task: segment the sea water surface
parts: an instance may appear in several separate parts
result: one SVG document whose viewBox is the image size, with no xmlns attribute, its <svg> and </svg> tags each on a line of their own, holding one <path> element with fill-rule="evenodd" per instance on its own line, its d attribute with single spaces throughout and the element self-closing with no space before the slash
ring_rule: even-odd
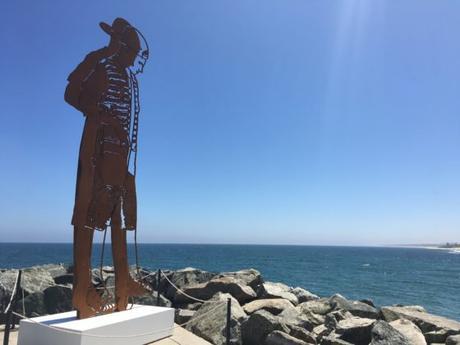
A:
<svg viewBox="0 0 460 345">
<path fill-rule="evenodd" d="M 149 244 L 139 244 L 139 256 L 141 266 L 153 269 L 177 269 L 187 267 L 193 267 L 216 272 L 255 268 L 261 272 L 265 280 L 280 282 L 293 286 L 300 286 L 320 296 L 328 296 L 339 293 L 350 299 L 371 298 L 378 306 L 398 304 L 413 305 L 422 305 L 430 312 L 460 320 L 460 255 L 443 250 L 416 248 L 358 247 L 258 245 Z M 17 268 L 49 263 L 72 263 L 72 244 L 50 244 L 0 243 L 0 268 Z M 101 244 L 94 244 L 93 265 L 99 265 L 101 249 Z M 104 264 L 111 264 L 110 244 L 107 244 Z M 134 245 L 129 245 L 129 259 L 131 264 L 135 264 Z"/>
</svg>

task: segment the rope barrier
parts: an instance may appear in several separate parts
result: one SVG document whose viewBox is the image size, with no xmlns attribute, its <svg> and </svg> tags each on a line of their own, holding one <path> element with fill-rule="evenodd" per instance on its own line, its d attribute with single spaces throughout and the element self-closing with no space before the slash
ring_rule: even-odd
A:
<svg viewBox="0 0 460 345">
<path fill-rule="evenodd" d="M 209 310 L 203 314 L 186 322 L 182 324 L 167 328 L 146 333 L 131 335 L 120 336 L 110 335 L 85 334 L 83 335 L 86 336 L 96 338 L 130 338 L 146 336 L 173 330 L 177 328 L 182 328 L 188 324 L 196 321 L 203 318 L 209 314 L 214 311 L 219 307 L 223 306 L 226 301 L 219 301 L 219 304 Z M 20 318 L 31 322 L 39 325 L 43 327 L 55 330 L 62 333 L 72 334 L 79 335 L 83 334 L 80 332 L 68 330 L 54 326 L 49 325 L 41 323 L 24 315 L 20 314 L 16 312 L 12 311 L 13 314 Z"/>
</svg>

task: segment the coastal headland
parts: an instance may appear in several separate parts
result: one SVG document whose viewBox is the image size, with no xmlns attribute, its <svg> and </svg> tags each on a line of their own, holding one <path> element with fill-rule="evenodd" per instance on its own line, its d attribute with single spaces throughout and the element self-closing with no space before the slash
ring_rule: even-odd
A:
<svg viewBox="0 0 460 345">
<path fill-rule="evenodd" d="M 265 281 L 261 273 L 253 268 L 234 272 L 210 272 L 192 268 L 162 271 L 158 278 L 158 272 L 143 269 L 138 272 L 133 267 L 132 274 L 138 273 L 145 284 L 154 292 L 132 301 L 140 304 L 169 306 L 176 309 L 175 322 L 196 335 L 215 345 L 226 344 L 227 305 L 229 298 L 231 302 L 230 328 L 231 344 L 238 345 L 300 345 L 307 344 L 330 345 L 401 345 L 443 344 L 450 345 L 460 344 L 460 322 L 428 313 L 422 306 L 376 306 L 370 299 L 350 300 L 338 294 L 331 296 L 318 296 L 301 287 L 291 287 L 281 283 Z M 29 317 L 62 312 L 72 310 L 71 297 L 73 277 L 72 268 L 61 263 L 23 268 L 21 299 L 16 307 L 16 313 Z M 107 266 L 100 270 L 95 268 L 92 273 L 93 285 L 104 294 L 111 294 L 115 283 L 113 267 Z M 0 273 L 0 310 L 4 310 L 13 290 L 17 273 L 16 269 L 2 269 Z"/>
</svg>

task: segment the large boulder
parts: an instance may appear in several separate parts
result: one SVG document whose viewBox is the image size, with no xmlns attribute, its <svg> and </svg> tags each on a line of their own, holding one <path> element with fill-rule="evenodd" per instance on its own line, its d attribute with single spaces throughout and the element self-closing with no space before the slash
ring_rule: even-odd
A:
<svg viewBox="0 0 460 345">
<path fill-rule="evenodd" d="M 263 279 L 259 271 L 251 268 L 252 269 L 248 269 L 232 272 L 224 272 L 217 275 L 216 277 L 233 277 L 239 284 L 244 285 L 248 285 L 256 291 L 263 282 Z"/>
<path fill-rule="evenodd" d="M 264 345 L 306 345 L 309 344 L 288 334 L 284 332 L 278 330 L 274 330 L 276 331 L 270 332 L 266 338 Z"/>
<path fill-rule="evenodd" d="M 44 301 L 46 308 L 47 314 L 53 314 L 72 310 L 72 288 L 68 286 L 62 285 L 54 285 L 44 290 Z"/>
<path fill-rule="evenodd" d="M 301 303 L 297 307 L 301 309 L 303 313 L 309 313 L 309 312 L 320 315 L 325 315 L 332 311 L 333 310 L 333 306 L 331 304 L 328 299 L 319 299 L 317 300 L 313 300 Z"/>
<path fill-rule="evenodd" d="M 45 303 L 44 292 L 36 292 L 26 296 L 24 299 L 19 300 L 15 307 L 15 311 L 20 314 L 29 317 L 35 317 L 45 315 L 47 314 L 47 309 Z"/>
<path fill-rule="evenodd" d="M 291 292 L 292 288 L 282 283 L 264 282 L 261 286 L 259 291 L 260 297 L 265 298 L 282 298 L 288 300 L 296 306 L 299 302 L 297 296 Z"/>
<path fill-rule="evenodd" d="M 366 318 L 377 319 L 379 315 L 379 311 L 375 308 L 366 303 L 359 301 L 354 301 L 348 300 L 344 297 L 338 294 L 332 296 L 329 300 L 329 302 L 334 309 L 342 309 L 347 311 L 354 315 L 359 317 Z"/>
<path fill-rule="evenodd" d="M 244 305 L 243 308 L 247 314 L 251 314 L 261 309 L 266 310 L 275 315 L 280 313 L 287 308 L 292 308 L 295 306 L 287 300 L 283 299 L 275 298 L 277 299 L 263 299 L 255 300 L 251 302 Z"/>
<path fill-rule="evenodd" d="M 231 294 L 239 303 L 243 304 L 256 298 L 257 296 L 254 290 L 250 286 L 242 285 L 233 277 L 222 277 L 218 278 L 215 278 L 206 283 L 194 285 L 189 287 L 186 287 L 182 290 L 188 295 L 203 300 L 208 300 L 218 292 Z M 174 298 L 174 302 L 178 304 L 188 302 L 190 302 L 190 298 L 178 291 L 176 291 Z"/>
<path fill-rule="evenodd" d="M 453 336 L 449 336 L 446 340 L 446 345 L 460 345 L 460 335 L 451 335 Z"/>
<path fill-rule="evenodd" d="M 323 337 L 321 341 L 321 345 L 355 345 L 351 343 L 342 339 L 341 339 L 339 335 L 335 333 L 332 333 L 328 335 Z"/>
<path fill-rule="evenodd" d="M 419 328 L 412 322 L 408 320 L 404 319 L 400 319 L 390 322 L 390 325 L 402 334 L 408 339 L 408 345 L 428 345 L 423 334 Z"/>
<path fill-rule="evenodd" d="M 331 330 L 335 330 L 339 322 L 347 318 L 352 318 L 353 316 L 351 313 L 345 310 L 334 310 L 326 315 L 324 324 L 327 328 Z"/>
<path fill-rule="evenodd" d="M 175 286 L 176 285 L 180 289 L 200 284 L 207 283 L 217 275 L 214 273 L 190 267 L 171 272 L 172 273 L 167 276 Z M 164 290 L 162 290 L 167 298 L 172 300 L 176 294 L 176 288 L 171 285 L 162 277 L 162 281 L 166 281 L 165 282 Z"/>
<path fill-rule="evenodd" d="M 371 332 L 372 342 L 368 345 L 406 345 L 410 344 L 409 339 L 407 338 L 397 330 L 385 321 L 377 321 L 372 329 L 372 334 Z"/>
<path fill-rule="evenodd" d="M 299 326 L 309 331 L 312 331 L 314 327 L 324 322 L 324 318 L 322 316 L 313 314 L 308 314 L 302 313 L 298 308 L 290 307 L 285 309 L 280 313 L 278 314 L 279 320 L 283 323 L 287 325 L 292 325 Z"/>
<path fill-rule="evenodd" d="M 231 327 L 230 331 L 231 335 L 231 343 L 237 345 L 242 345 L 241 334 L 241 323 L 246 318 L 246 314 L 236 299 L 234 299 L 230 294 L 218 293 L 202 305 L 194 314 L 187 325 L 186 328 L 190 331 L 215 345 L 222 345 L 226 343 L 227 298 L 231 298 Z"/>
<path fill-rule="evenodd" d="M 347 318 L 339 322 L 336 327 L 335 332 L 340 335 L 340 338 L 344 340 L 352 343 L 356 345 L 368 345 L 371 340 L 371 331 L 375 321 L 374 319 L 355 317 L 351 318 Z"/>
<path fill-rule="evenodd" d="M 175 323 L 180 325 L 185 323 L 189 321 L 194 315 L 197 312 L 193 310 L 180 309 L 176 309 L 175 312 Z"/>
<path fill-rule="evenodd" d="M 290 289 L 290 292 L 294 294 L 297 298 L 298 299 L 298 303 L 301 303 L 314 300 L 318 300 L 319 298 L 320 297 L 300 287 L 294 287 L 296 288 Z"/>
<path fill-rule="evenodd" d="M 167 299 L 167 298 L 160 294 L 159 302 L 157 299 L 158 293 L 157 291 L 153 291 L 151 294 L 148 294 L 141 296 L 134 297 L 134 303 L 138 304 L 156 306 L 158 305 L 163 307 L 172 307 L 172 305 L 171 301 Z M 156 303 L 158 302 L 160 303 L 158 304 Z"/>
<path fill-rule="evenodd" d="M 417 325 L 423 333 L 445 330 L 447 335 L 451 335 L 460 334 L 460 322 L 443 317 L 431 314 L 412 307 L 400 307 L 395 306 L 391 307 L 382 307 L 381 312 L 385 321 L 390 322 L 399 319 L 408 319 Z"/>
<path fill-rule="evenodd" d="M 53 277 L 50 272 L 57 273 L 54 269 L 58 270 L 60 266 L 58 265 L 47 265 L 45 266 L 36 266 L 22 270 L 21 287 L 26 295 L 29 294 L 42 291 L 55 284 Z M 19 270 L 13 269 L 0 272 L 0 286 L 6 293 L 10 295 L 14 287 Z"/>
<path fill-rule="evenodd" d="M 290 330 L 289 335 L 304 341 L 305 342 L 309 344 L 317 344 L 316 338 L 315 334 L 302 327 L 293 325 L 288 325 L 288 326 Z"/>
<path fill-rule="evenodd" d="M 279 317 L 274 315 L 269 312 L 265 310 L 259 310 L 251 315 L 242 323 L 241 328 L 241 332 L 244 345 L 259 345 L 264 344 L 267 335 L 276 330 L 282 331 L 289 334 L 289 328 L 285 324 L 281 322 Z"/>
</svg>

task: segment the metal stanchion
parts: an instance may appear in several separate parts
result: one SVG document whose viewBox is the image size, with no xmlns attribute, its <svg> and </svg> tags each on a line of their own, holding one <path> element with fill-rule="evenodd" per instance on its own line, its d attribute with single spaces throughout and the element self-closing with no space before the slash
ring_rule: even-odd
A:
<svg viewBox="0 0 460 345">
<path fill-rule="evenodd" d="M 158 269 L 157 276 L 157 298 L 156 305 L 159 306 L 160 306 L 160 291 L 161 275 L 161 269 Z"/>
<path fill-rule="evenodd" d="M 19 293 L 20 288 L 21 290 L 21 280 L 22 272 L 23 271 L 19 270 L 14 290 L 13 290 L 9 305 L 8 306 L 6 310 L 6 316 L 4 334 L 3 345 L 8 345 L 9 343 L 9 339 L 10 329 L 12 322 L 14 326 L 14 321 L 13 319 L 14 317 L 12 313 L 18 299 Z"/>
<path fill-rule="evenodd" d="M 230 341 L 231 333 L 230 335 L 231 319 L 231 298 L 228 298 L 227 301 L 227 311 L 226 330 L 226 345 L 230 345 Z"/>
</svg>

